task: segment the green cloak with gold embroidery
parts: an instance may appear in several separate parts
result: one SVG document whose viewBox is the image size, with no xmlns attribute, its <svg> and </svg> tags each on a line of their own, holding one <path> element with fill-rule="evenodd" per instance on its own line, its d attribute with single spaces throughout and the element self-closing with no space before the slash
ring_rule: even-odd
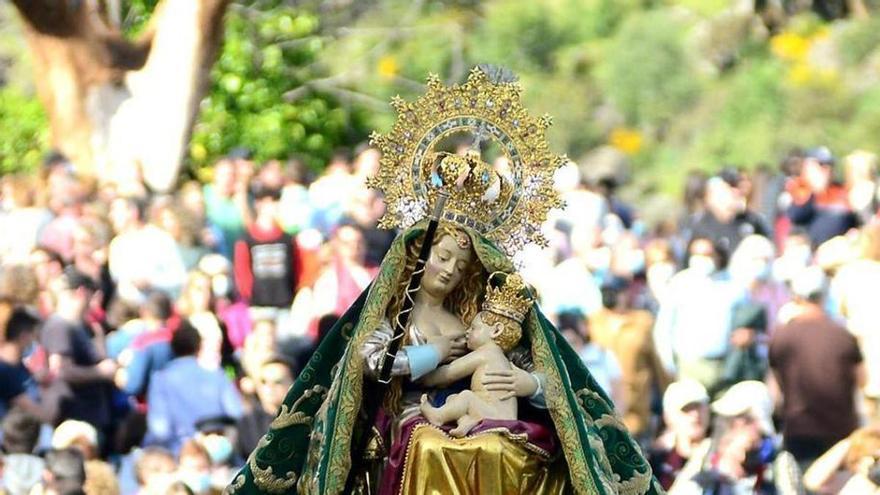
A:
<svg viewBox="0 0 880 495">
<path fill-rule="evenodd" d="M 423 223 L 398 236 L 385 258 L 376 279 L 343 316 L 322 342 L 291 388 L 276 418 L 226 492 L 230 494 L 342 494 L 351 464 L 351 438 L 361 405 L 364 386 L 363 363 L 359 350 L 364 341 L 384 318 L 386 308 L 405 269 L 406 245 L 424 232 Z M 662 493 L 645 458 L 615 412 L 608 397 L 592 377 L 578 356 L 535 305 L 523 324 L 523 344 L 530 347 L 535 370 L 545 376 L 545 401 L 564 455 L 570 484 L 579 493 L 593 495 Z M 469 230 L 478 259 L 488 272 L 501 271 L 512 272 L 514 268 L 510 260 L 488 241 Z"/>
</svg>

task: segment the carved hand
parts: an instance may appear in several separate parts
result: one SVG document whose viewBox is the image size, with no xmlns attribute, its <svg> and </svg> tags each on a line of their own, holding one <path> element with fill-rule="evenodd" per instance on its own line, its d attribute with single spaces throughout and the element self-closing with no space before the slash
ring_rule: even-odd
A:
<svg viewBox="0 0 880 495">
<path fill-rule="evenodd" d="M 529 397 L 537 391 L 537 382 L 531 374 L 513 365 L 512 370 L 494 371 L 488 371 L 483 375 L 482 382 L 483 387 L 488 391 L 504 392 L 505 394 L 500 399 L 503 400 L 514 397 Z"/>
</svg>

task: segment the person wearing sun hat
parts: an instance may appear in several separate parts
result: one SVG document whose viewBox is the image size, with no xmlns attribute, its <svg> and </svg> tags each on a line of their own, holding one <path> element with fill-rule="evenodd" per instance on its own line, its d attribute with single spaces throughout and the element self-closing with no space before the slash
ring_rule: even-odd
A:
<svg viewBox="0 0 880 495">
<path fill-rule="evenodd" d="M 709 447 L 707 432 L 709 425 L 709 396 L 704 386 L 694 380 L 685 379 L 671 383 L 667 388 L 663 397 L 663 407 L 666 429 L 657 439 L 649 450 L 649 459 L 656 477 L 664 489 L 670 488 L 682 469 L 691 457 L 705 455 Z"/>
<path fill-rule="evenodd" d="M 772 420 L 773 402 L 765 383 L 757 381 L 744 381 L 731 386 L 711 407 L 717 418 L 711 446 L 702 456 L 692 456 L 681 472 L 668 493 L 672 495 L 715 493 L 748 494 L 803 493 L 800 471 L 793 456 L 782 448 Z"/>
</svg>

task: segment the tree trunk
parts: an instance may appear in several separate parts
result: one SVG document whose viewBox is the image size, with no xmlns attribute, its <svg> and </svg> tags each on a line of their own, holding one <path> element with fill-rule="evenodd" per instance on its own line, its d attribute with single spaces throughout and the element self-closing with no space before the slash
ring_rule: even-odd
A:
<svg viewBox="0 0 880 495">
<path fill-rule="evenodd" d="M 847 0 L 847 8 L 850 14 L 853 18 L 860 19 L 866 19 L 870 17 L 870 14 L 867 6 L 863 0 Z"/>
<path fill-rule="evenodd" d="M 208 86 L 210 69 L 222 36 L 222 18 L 230 0 L 164 0 L 159 3 L 144 35 L 136 42 L 129 42 L 107 24 L 96 0 L 12 0 L 23 18 L 34 67 L 34 74 L 38 94 L 49 115 L 52 145 L 71 159 L 79 171 L 99 177 L 102 181 L 116 182 L 124 189 L 141 176 L 149 187 L 158 191 L 168 191 L 174 186 L 183 160 L 200 101 Z"/>
</svg>

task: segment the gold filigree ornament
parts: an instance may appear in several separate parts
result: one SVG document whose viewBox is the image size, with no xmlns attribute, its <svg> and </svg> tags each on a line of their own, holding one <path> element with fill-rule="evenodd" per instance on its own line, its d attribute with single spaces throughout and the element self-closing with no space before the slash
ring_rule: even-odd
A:
<svg viewBox="0 0 880 495">
<path fill-rule="evenodd" d="M 508 274 L 498 286 L 493 287 L 491 283 L 487 284 L 486 297 L 482 305 L 482 309 L 514 320 L 521 324 L 524 320 L 534 301 L 527 291 L 527 287 L 519 273 Z M 495 276 L 502 272 L 496 272 L 490 275 L 490 280 Z"/>
<path fill-rule="evenodd" d="M 391 131 L 384 135 L 373 133 L 370 143 L 381 151 L 382 157 L 377 175 L 368 180 L 368 185 L 383 192 L 387 206 L 386 213 L 380 221 L 380 227 L 406 229 L 429 215 L 438 194 L 437 179 L 441 179 L 450 195 L 441 220 L 471 228 L 494 243 L 511 258 L 529 243 L 548 244 L 540 230 L 550 208 L 562 208 L 564 204 L 553 184 L 553 173 L 568 161 L 566 157 L 550 153 L 545 130 L 552 124 L 549 116 L 537 118 L 529 115 L 521 101 L 522 88 L 515 82 L 493 82 L 481 68 L 474 68 L 463 85 L 444 86 L 435 74 L 427 78 L 427 92 L 415 101 L 408 102 L 397 96 L 391 101 L 398 117 Z M 441 140 L 463 132 L 468 132 L 495 143 L 509 162 L 510 174 L 503 175 L 482 160 L 478 151 L 471 150 L 463 155 L 455 155 L 438 150 Z"/>
</svg>

